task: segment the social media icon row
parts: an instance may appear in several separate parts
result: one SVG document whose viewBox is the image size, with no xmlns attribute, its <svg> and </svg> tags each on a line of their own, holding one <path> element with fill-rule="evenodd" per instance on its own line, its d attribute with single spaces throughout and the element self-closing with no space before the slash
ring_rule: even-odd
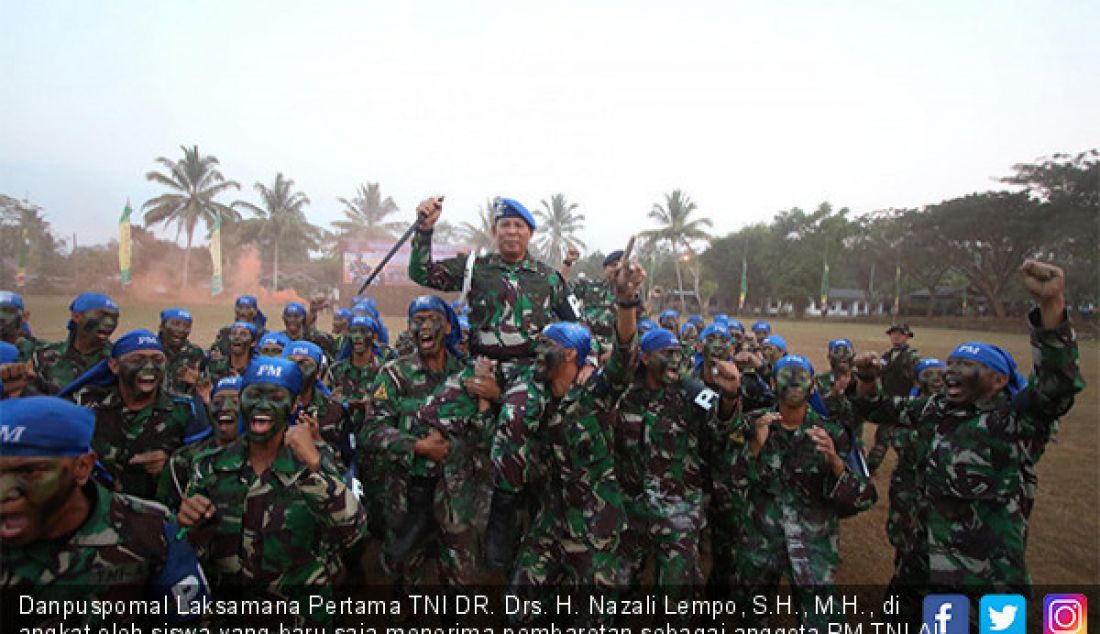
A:
<svg viewBox="0 0 1100 634">
<path fill-rule="evenodd" d="M 979 611 L 980 634 L 1027 634 L 1026 621 L 1026 598 L 1017 594 L 996 594 L 983 596 L 980 602 Z M 969 600 L 965 595 L 957 594 L 926 595 L 923 604 L 923 621 L 922 634 L 969 634 Z M 1050 594 L 1045 596 L 1043 606 L 1043 620 L 1044 634 L 1087 634 L 1087 598 L 1082 594 Z"/>
</svg>

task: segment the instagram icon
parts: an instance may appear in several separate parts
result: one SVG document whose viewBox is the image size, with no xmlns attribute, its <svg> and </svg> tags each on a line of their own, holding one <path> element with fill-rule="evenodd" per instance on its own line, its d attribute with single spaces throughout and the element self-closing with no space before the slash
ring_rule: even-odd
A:
<svg viewBox="0 0 1100 634">
<path fill-rule="evenodd" d="M 1087 600 L 1085 596 L 1080 594 L 1049 594 L 1044 597 L 1043 612 L 1044 634 L 1087 634 Z"/>
</svg>

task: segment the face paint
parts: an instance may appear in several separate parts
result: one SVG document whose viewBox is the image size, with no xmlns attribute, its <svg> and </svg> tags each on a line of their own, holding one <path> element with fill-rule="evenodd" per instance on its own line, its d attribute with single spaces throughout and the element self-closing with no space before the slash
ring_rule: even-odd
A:
<svg viewBox="0 0 1100 634">
<path fill-rule="evenodd" d="M 0 309 L 0 339 L 9 339 L 20 332 L 22 325 L 22 313 L 14 306 L 2 306 Z"/>
<path fill-rule="evenodd" d="M 271 384 L 259 383 L 250 385 L 243 390 L 240 397 L 241 411 L 245 421 L 245 431 L 249 442 L 263 443 L 275 437 L 285 429 L 289 421 L 293 405 L 293 398 L 286 388 Z"/>
<path fill-rule="evenodd" d="M 101 346 L 105 344 L 118 326 L 118 312 L 102 309 L 95 309 L 84 313 L 80 326 L 80 333 L 86 341 L 96 343 Z"/>
<path fill-rule="evenodd" d="M 359 354 L 363 353 L 370 347 L 373 338 L 370 329 L 361 326 L 357 326 L 349 331 L 348 335 L 348 339 L 352 345 L 352 349 L 354 353 Z"/>
<path fill-rule="evenodd" d="M 935 367 L 924 369 L 918 376 L 918 380 L 921 385 L 921 390 L 923 394 L 928 395 L 934 394 L 939 392 L 943 389 L 945 372 L 944 368 Z"/>
<path fill-rule="evenodd" d="M 283 320 L 286 332 L 292 340 L 298 339 L 301 332 L 302 332 L 305 320 L 305 316 L 294 314 L 292 315 L 284 315 Z"/>
<path fill-rule="evenodd" d="M 211 396 L 211 415 L 215 423 L 216 436 L 219 444 L 231 442 L 237 437 L 237 420 L 240 409 L 240 394 L 231 390 L 223 390 Z"/>
<path fill-rule="evenodd" d="M 73 475 L 75 459 L 58 457 L 5 457 L 0 460 L 0 536 L 4 544 L 10 546 L 21 546 L 35 542 L 43 537 L 51 520 L 70 497 L 78 486 Z"/>
<path fill-rule="evenodd" d="M 335 334 L 340 334 L 347 331 L 348 324 L 348 320 L 342 317 L 335 316 L 333 319 L 333 330 Z"/>
<path fill-rule="evenodd" d="M 409 329 L 415 338 L 419 351 L 423 354 L 432 354 L 443 346 L 444 334 L 444 317 L 436 311 L 417 311 L 410 322 Z"/>
<path fill-rule="evenodd" d="M 692 326 L 690 326 L 683 329 L 683 332 L 681 336 L 681 340 L 688 343 L 692 343 L 696 341 L 698 337 L 698 332 L 696 328 Z"/>
<path fill-rule="evenodd" d="M 235 306 L 234 310 L 235 316 L 235 321 L 252 322 L 257 314 L 257 308 L 250 306 Z"/>
<path fill-rule="evenodd" d="M 534 375 L 534 379 L 538 382 L 545 382 L 551 379 L 555 373 L 565 360 L 566 352 L 563 346 L 546 338 L 540 338 L 536 347 L 536 356 L 538 363 Z"/>
<path fill-rule="evenodd" d="M 165 341 L 171 348 L 176 348 L 182 345 L 188 338 L 192 329 L 192 324 L 182 319 L 173 318 L 166 321 L 162 328 Z"/>
<path fill-rule="evenodd" d="M 955 405 L 962 405 L 976 402 L 986 391 L 983 387 L 983 374 L 984 366 L 975 361 L 967 359 L 949 359 L 947 365 L 947 370 L 944 376 L 944 382 L 948 403 Z"/>
<path fill-rule="evenodd" d="M 762 352 L 769 363 L 773 365 L 785 355 L 779 348 L 771 344 L 766 344 L 761 347 Z"/>
<path fill-rule="evenodd" d="M 124 355 L 118 359 L 118 372 L 120 383 L 128 388 L 133 395 L 143 397 L 156 392 L 164 376 L 166 363 L 165 354 L 155 351 L 135 351 Z"/>
<path fill-rule="evenodd" d="M 775 376 L 776 386 L 776 395 L 781 402 L 789 406 L 796 407 L 802 405 L 809 399 L 812 383 L 812 378 L 809 372 L 803 368 L 788 366 L 781 369 Z"/>
<path fill-rule="evenodd" d="M 850 362 L 854 355 L 852 349 L 845 345 L 839 345 L 830 350 L 828 354 L 831 365 L 835 366 L 836 363 L 845 362 Z"/>
<path fill-rule="evenodd" d="M 671 386 L 680 380 L 680 369 L 683 357 L 682 350 L 678 348 L 666 348 L 649 353 L 646 365 L 647 369 L 658 382 L 665 387 Z"/>
<path fill-rule="evenodd" d="M 307 355 L 290 355 L 290 360 L 294 361 L 299 368 L 303 376 L 304 381 L 302 386 L 307 386 L 312 385 L 317 375 L 319 367 L 318 363 L 311 357 Z"/>
<path fill-rule="evenodd" d="M 661 327 L 671 331 L 672 332 L 678 332 L 679 328 L 676 318 L 667 317 L 664 319 L 660 320 L 659 324 Z"/>
<path fill-rule="evenodd" d="M 230 345 L 234 352 L 241 353 L 251 346 L 252 342 L 252 336 L 251 332 L 243 328 L 232 328 L 229 335 Z"/>
<path fill-rule="evenodd" d="M 727 360 L 730 356 L 732 347 L 729 341 L 723 336 L 716 334 L 712 334 L 707 337 L 704 342 L 703 351 L 705 356 L 711 359 Z"/>
</svg>

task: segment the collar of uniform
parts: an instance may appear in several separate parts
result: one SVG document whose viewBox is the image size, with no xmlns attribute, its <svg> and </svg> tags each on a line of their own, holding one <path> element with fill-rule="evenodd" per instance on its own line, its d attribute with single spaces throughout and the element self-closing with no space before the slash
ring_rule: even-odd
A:
<svg viewBox="0 0 1100 634">
<path fill-rule="evenodd" d="M 530 270 L 537 270 L 536 262 L 529 249 L 523 259 L 515 263 L 510 263 L 505 261 L 498 251 L 489 255 L 489 262 L 505 268 L 518 268 Z"/>
<path fill-rule="evenodd" d="M 238 472 L 245 468 L 250 469 L 247 459 L 248 446 L 246 438 L 239 438 L 223 449 L 214 465 L 214 470 L 226 472 Z M 292 484 L 308 468 L 295 458 L 291 450 L 284 445 L 279 450 L 270 468 L 279 480 L 285 484 Z"/>
<path fill-rule="evenodd" d="M 89 499 L 91 506 L 90 513 L 69 542 L 73 545 L 100 546 L 114 545 L 120 542 L 120 537 L 115 530 L 103 530 L 104 527 L 109 527 L 108 515 L 113 494 L 101 485 L 91 480 L 81 489 Z"/>
<path fill-rule="evenodd" d="M 109 409 L 111 408 L 120 409 L 124 407 L 120 390 L 116 382 L 102 402 L 102 407 Z M 157 395 L 152 404 L 155 409 L 165 411 L 171 411 L 174 407 L 174 403 L 170 395 L 163 388 L 158 388 Z"/>
<path fill-rule="evenodd" d="M 71 338 L 61 343 L 60 351 L 62 356 L 82 361 L 85 360 L 92 362 L 97 362 L 110 357 L 110 350 L 113 344 L 111 341 L 107 341 L 100 349 L 89 354 L 85 354 L 76 349 L 73 343 L 73 339 Z"/>
</svg>

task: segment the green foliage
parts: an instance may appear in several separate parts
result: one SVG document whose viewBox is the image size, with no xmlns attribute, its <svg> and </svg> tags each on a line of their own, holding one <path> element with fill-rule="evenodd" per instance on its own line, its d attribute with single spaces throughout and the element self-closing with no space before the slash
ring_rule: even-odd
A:
<svg viewBox="0 0 1100 634">
<path fill-rule="evenodd" d="M 256 217 L 242 222 L 241 233 L 243 240 L 256 243 L 263 253 L 269 252 L 273 253 L 273 266 L 272 285 L 274 289 L 279 289 L 279 264 L 281 255 L 293 262 L 303 262 L 308 261 L 310 251 L 320 248 L 324 235 L 322 230 L 308 222 L 303 209 L 310 204 L 310 200 L 303 192 L 293 192 L 294 180 L 285 178 L 280 171 L 270 187 L 259 182 L 255 183 L 254 188 L 262 200 L 259 206 L 246 201 L 237 201 L 233 205 L 251 211 Z"/>
<path fill-rule="evenodd" d="M 343 206 L 342 211 L 346 220 L 332 221 L 332 225 L 337 228 L 341 239 L 368 240 L 392 240 L 407 227 L 407 223 L 384 220 L 389 216 L 398 212 L 399 208 L 390 196 L 382 198 L 379 183 L 368 183 L 359 186 L 355 195 L 352 199 L 342 198 L 337 199 Z"/>
<path fill-rule="evenodd" d="M 560 267 L 567 249 L 571 247 L 582 251 L 587 245 L 576 236 L 583 228 L 585 216 L 575 212 L 579 204 L 567 201 L 563 193 L 553 194 L 549 202 L 541 200 L 542 209 L 535 209 L 534 214 L 538 220 L 539 228 L 534 238 L 535 246 L 539 257 L 556 269 Z"/>
</svg>

